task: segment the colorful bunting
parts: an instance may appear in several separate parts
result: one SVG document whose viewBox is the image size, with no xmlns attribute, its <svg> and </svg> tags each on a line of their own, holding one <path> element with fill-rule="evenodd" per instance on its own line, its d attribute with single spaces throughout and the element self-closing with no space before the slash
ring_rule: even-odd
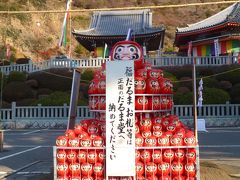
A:
<svg viewBox="0 0 240 180">
<path fill-rule="evenodd" d="M 219 54 L 225 54 L 234 53 L 240 52 L 240 41 L 238 40 L 232 40 L 228 41 L 224 41 L 218 42 L 218 47 L 217 47 L 219 50 L 217 51 L 220 51 Z M 196 56 L 218 56 L 218 52 L 216 52 L 216 48 L 216 44 L 214 42 L 213 44 L 203 45 L 195 47 L 193 47 L 193 55 Z"/>
</svg>

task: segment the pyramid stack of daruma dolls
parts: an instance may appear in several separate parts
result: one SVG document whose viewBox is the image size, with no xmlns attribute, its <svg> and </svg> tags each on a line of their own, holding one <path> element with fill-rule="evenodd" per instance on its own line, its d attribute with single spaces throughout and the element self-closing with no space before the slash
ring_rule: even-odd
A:
<svg viewBox="0 0 240 180">
<path fill-rule="evenodd" d="M 171 115 L 173 104 L 172 96 L 173 92 L 173 87 L 171 81 L 164 77 L 162 69 L 153 69 L 149 63 L 144 63 L 135 60 L 135 69 L 134 73 L 135 83 L 135 140 L 136 152 L 135 154 L 136 164 L 135 168 L 136 172 L 135 178 L 138 180 L 187 180 L 196 179 L 196 140 L 192 131 L 182 123 L 176 115 Z M 104 64 L 100 70 L 95 72 L 94 77 L 89 86 L 89 108 L 95 115 L 95 119 L 82 120 L 76 126 L 74 130 L 67 130 L 64 135 L 58 137 L 56 141 L 58 148 L 56 156 L 57 160 L 56 168 L 58 180 L 99 180 L 106 179 L 105 143 L 106 137 L 105 110 L 106 112 L 106 65 Z M 116 180 L 125 179 L 134 179 L 132 177 L 113 177 L 108 179 Z M 126 164 L 127 162 L 127 156 L 126 154 Z"/>
</svg>

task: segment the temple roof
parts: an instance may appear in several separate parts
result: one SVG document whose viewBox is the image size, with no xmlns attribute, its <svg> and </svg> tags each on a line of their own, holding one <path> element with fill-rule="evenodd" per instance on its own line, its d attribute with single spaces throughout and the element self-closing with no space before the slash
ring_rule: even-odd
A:
<svg viewBox="0 0 240 180">
<path fill-rule="evenodd" d="M 152 27 L 152 14 L 148 8 L 143 10 L 119 11 L 100 11 L 94 12 L 92 16 L 90 25 L 88 30 L 75 30 L 72 32 L 75 37 L 83 46 L 89 50 L 92 50 L 93 48 L 92 44 L 98 44 L 102 42 L 108 43 L 117 41 L 125 39 L 129 28 L 133 30 L 132 34 L 136 41 L 140 41 L 140 39 L 145 39 L 142 41 L 147 41 L 150 48 L 150 50 L 154 50 L 158 49 L 159 45 L 159 41 L 163 41 L 164 31 L 165 33 L 165 27 Z"/>
<path fill-rule="evenodd" d="M 203 29 L 210 28 L 214 26 L 216 26 L 227 23 L 240 23 L 240 3 L 238 2 L 239 3 L 235 3 L 222 11 L 208 18 L 196 23 L 188 25 L 188 27 L 181 28 L 177 28 L 177 33 L 185 33 L 189 32 L 198 31 Z"/>
<path fill-rule="evenodd" d="M 120 11 L 105 11 L 95 12 L 93 13 L 89 29 L 84 31 L 76 31 L 75 29 L 74 33 L 79 34 L 90 36 L 99 36 L 120 35 L 126 35 L 128 31 L 129 28 L 133 29 L 135 35 L 136 34 L 142 34 L 158 32 L 164 30 L 164 28 L 163 27 L 155 28 L 152 27 L 152 14 L 149 9 L 145 9 L 147 10 L 142 10 Z"/>
<path fill-rule="evenodd" d="M 89 29 L 90 30 L 82 31 L 75 31 L 75 33 L 78 33 L 84 35 L 102 36 L 113 35 L 126 35 L 128 31 L 129 28 L 133 29 L 135 35 L 136 34 L 142 34 L 158 32 L 164 29 L 162 28 L 164 27 L 154 28 L 152 26 L 152 14 L 149 9 L 145 10 L 141 10 L 123 11 L 105 11 L 95 12 L 92 16 L 91 23 Z"/>
</svg>

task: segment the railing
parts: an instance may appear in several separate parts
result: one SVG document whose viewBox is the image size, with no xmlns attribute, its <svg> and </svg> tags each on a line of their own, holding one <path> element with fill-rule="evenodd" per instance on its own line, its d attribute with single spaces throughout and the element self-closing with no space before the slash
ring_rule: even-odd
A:
<svg viewBox="0 0 240 180">
<path fill-rule="evenodd" d="M 215 105 L 203 105 L 202 107 L 198 107 L 197 109 L 197 113 L 199 118 L 212 118 L 210 117 L 218 118 L 235 117 L 240 119 L 240 104 L 217 104 Z M 174 113 L 180 117 L 185 118 L 192 118 L 193 116 L 193 106 L 191 105 L 175 105 L 174 108 Z"/>
<path fill-rule="evenodd" d="M 14 64 L 6 66 L 0 66 L 0 71 L 7 75 L 11 72 L 14 71 L 25 72 L 30 73 L 38 71 L 46 70 L 52 68 L 99 68 L 104 62 L 109 61 L 109 58 L 93 58 L 89 59 L 72 59 L 74 60 L 66 59 L 53 59 L 36 62 L 29 61 L 29 64 Z"/>
<path fill-rule="evenodd" d="M 214 66 L 223 65 L 236 64 L 238 60 L 238 57 L 236 56 L 231 56 L 207 57 L 196 57 L 192 58 L 186 57 L 181 57 L 177 56 L 179 57 L 152 57 L 147 60 L 154 66 L 160 67 L 165 66 L 177 66 L 188 65 L 193 64 L 193 59 L 197 60 L 196 61 L 196 65 L 199 66 Z"/>
<path fill-rule="evenodd" d="M 0 120 L 5 123 L 12 122 L 19 127 L 58 127 L 59 124 L 66 124 L 68 115 L 69 107 L 65 104 L 62 106 L 40 106 L 42 105 L 34 106 L 25 106 L 17 107 L 14 101 L 11 109 L 0 109 Z M 219 126 L 223 125 L 228 126 L 240 126 L 240 104 L 221 104 L 217 105 L 203 105 L 202 107 L 198 107 L 197 111 L 198 113 L 198 118 L 206 119 L 207 126 Z M 188 120 L 192 121 L 193 117 L 193 105 L 175 105 L 172 113 L 178 115 L 181 120 Z M 77 111 L 77 119 L 80 120 L 86 118 L 92 118 L 94 114 L 88 110 L 90 109 L 86 106 L 78 106 Z"/>
<path fill-rule="evenodd" d="M 91 58 L 89 59 L 54 59 L 46 60 L 38 62 L 34 62 L 30 61 L 29 64 L 14 64 L 7 66 L 0 66 L 0 71 L 4 73 L 4 74 L 8 74 L 12 71 L 16 71 L 32 73 L 33 72 L 44 70 L 52 68 L 96 68 L 101 67 L 102 63 L 109 61 L 109 58 Z M 188 65 L 192 64 L 193 60 L 193 58 L 187 57 L 150 57 L 152 58 L 147 58 L 147 61 L 152 63 L 151 64 L 156 67 L 171 66 L 179 66 Z M 226 65 L 235 64 L 239 61 L 238 60 L 237 56 L 222 56 L 218 57 L 195 57 L 197 67 L 198 66 L 213 66 Z"/>
</svg>

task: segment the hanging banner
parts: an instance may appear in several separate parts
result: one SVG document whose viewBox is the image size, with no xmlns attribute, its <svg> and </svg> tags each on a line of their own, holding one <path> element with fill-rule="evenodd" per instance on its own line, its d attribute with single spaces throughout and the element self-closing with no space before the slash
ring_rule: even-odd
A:
<svg viewBox="0 0 240 180">
<path fill-rule="evenodd" d="M 134 61 L 123 61 L 114 61 L 106 62 L 106 173 L 107 177 L 112 176 L 135 176 L 135 105 L 134 82 Z"/>
<path fill-rule="evenodd" d="M 198 94 L 198 107 L 202 107 L 203 98 L 202 94 L 203 88 L 203 82 L 202 77 L 200 81 L 199 80 Z"/>
<path fill-rule="evenodd" d="M 188 42 L 188 57 L 191 57 L 192 53 L 192 41 Z"/>
<path fill-rule="evenodd" d="M 108 47 L 106 43 L 105 42 L 104 51 L 103 58 L 107 57 L 106 56 L 107 48 Z"/>
<path fill-rule="evenodd" d="M 219 56 L 220 52 L 219 45 L 219 41 L 220 40 L 216 39 L 214 41 L 214 46 L 215 56 Z"/>
</svg>

